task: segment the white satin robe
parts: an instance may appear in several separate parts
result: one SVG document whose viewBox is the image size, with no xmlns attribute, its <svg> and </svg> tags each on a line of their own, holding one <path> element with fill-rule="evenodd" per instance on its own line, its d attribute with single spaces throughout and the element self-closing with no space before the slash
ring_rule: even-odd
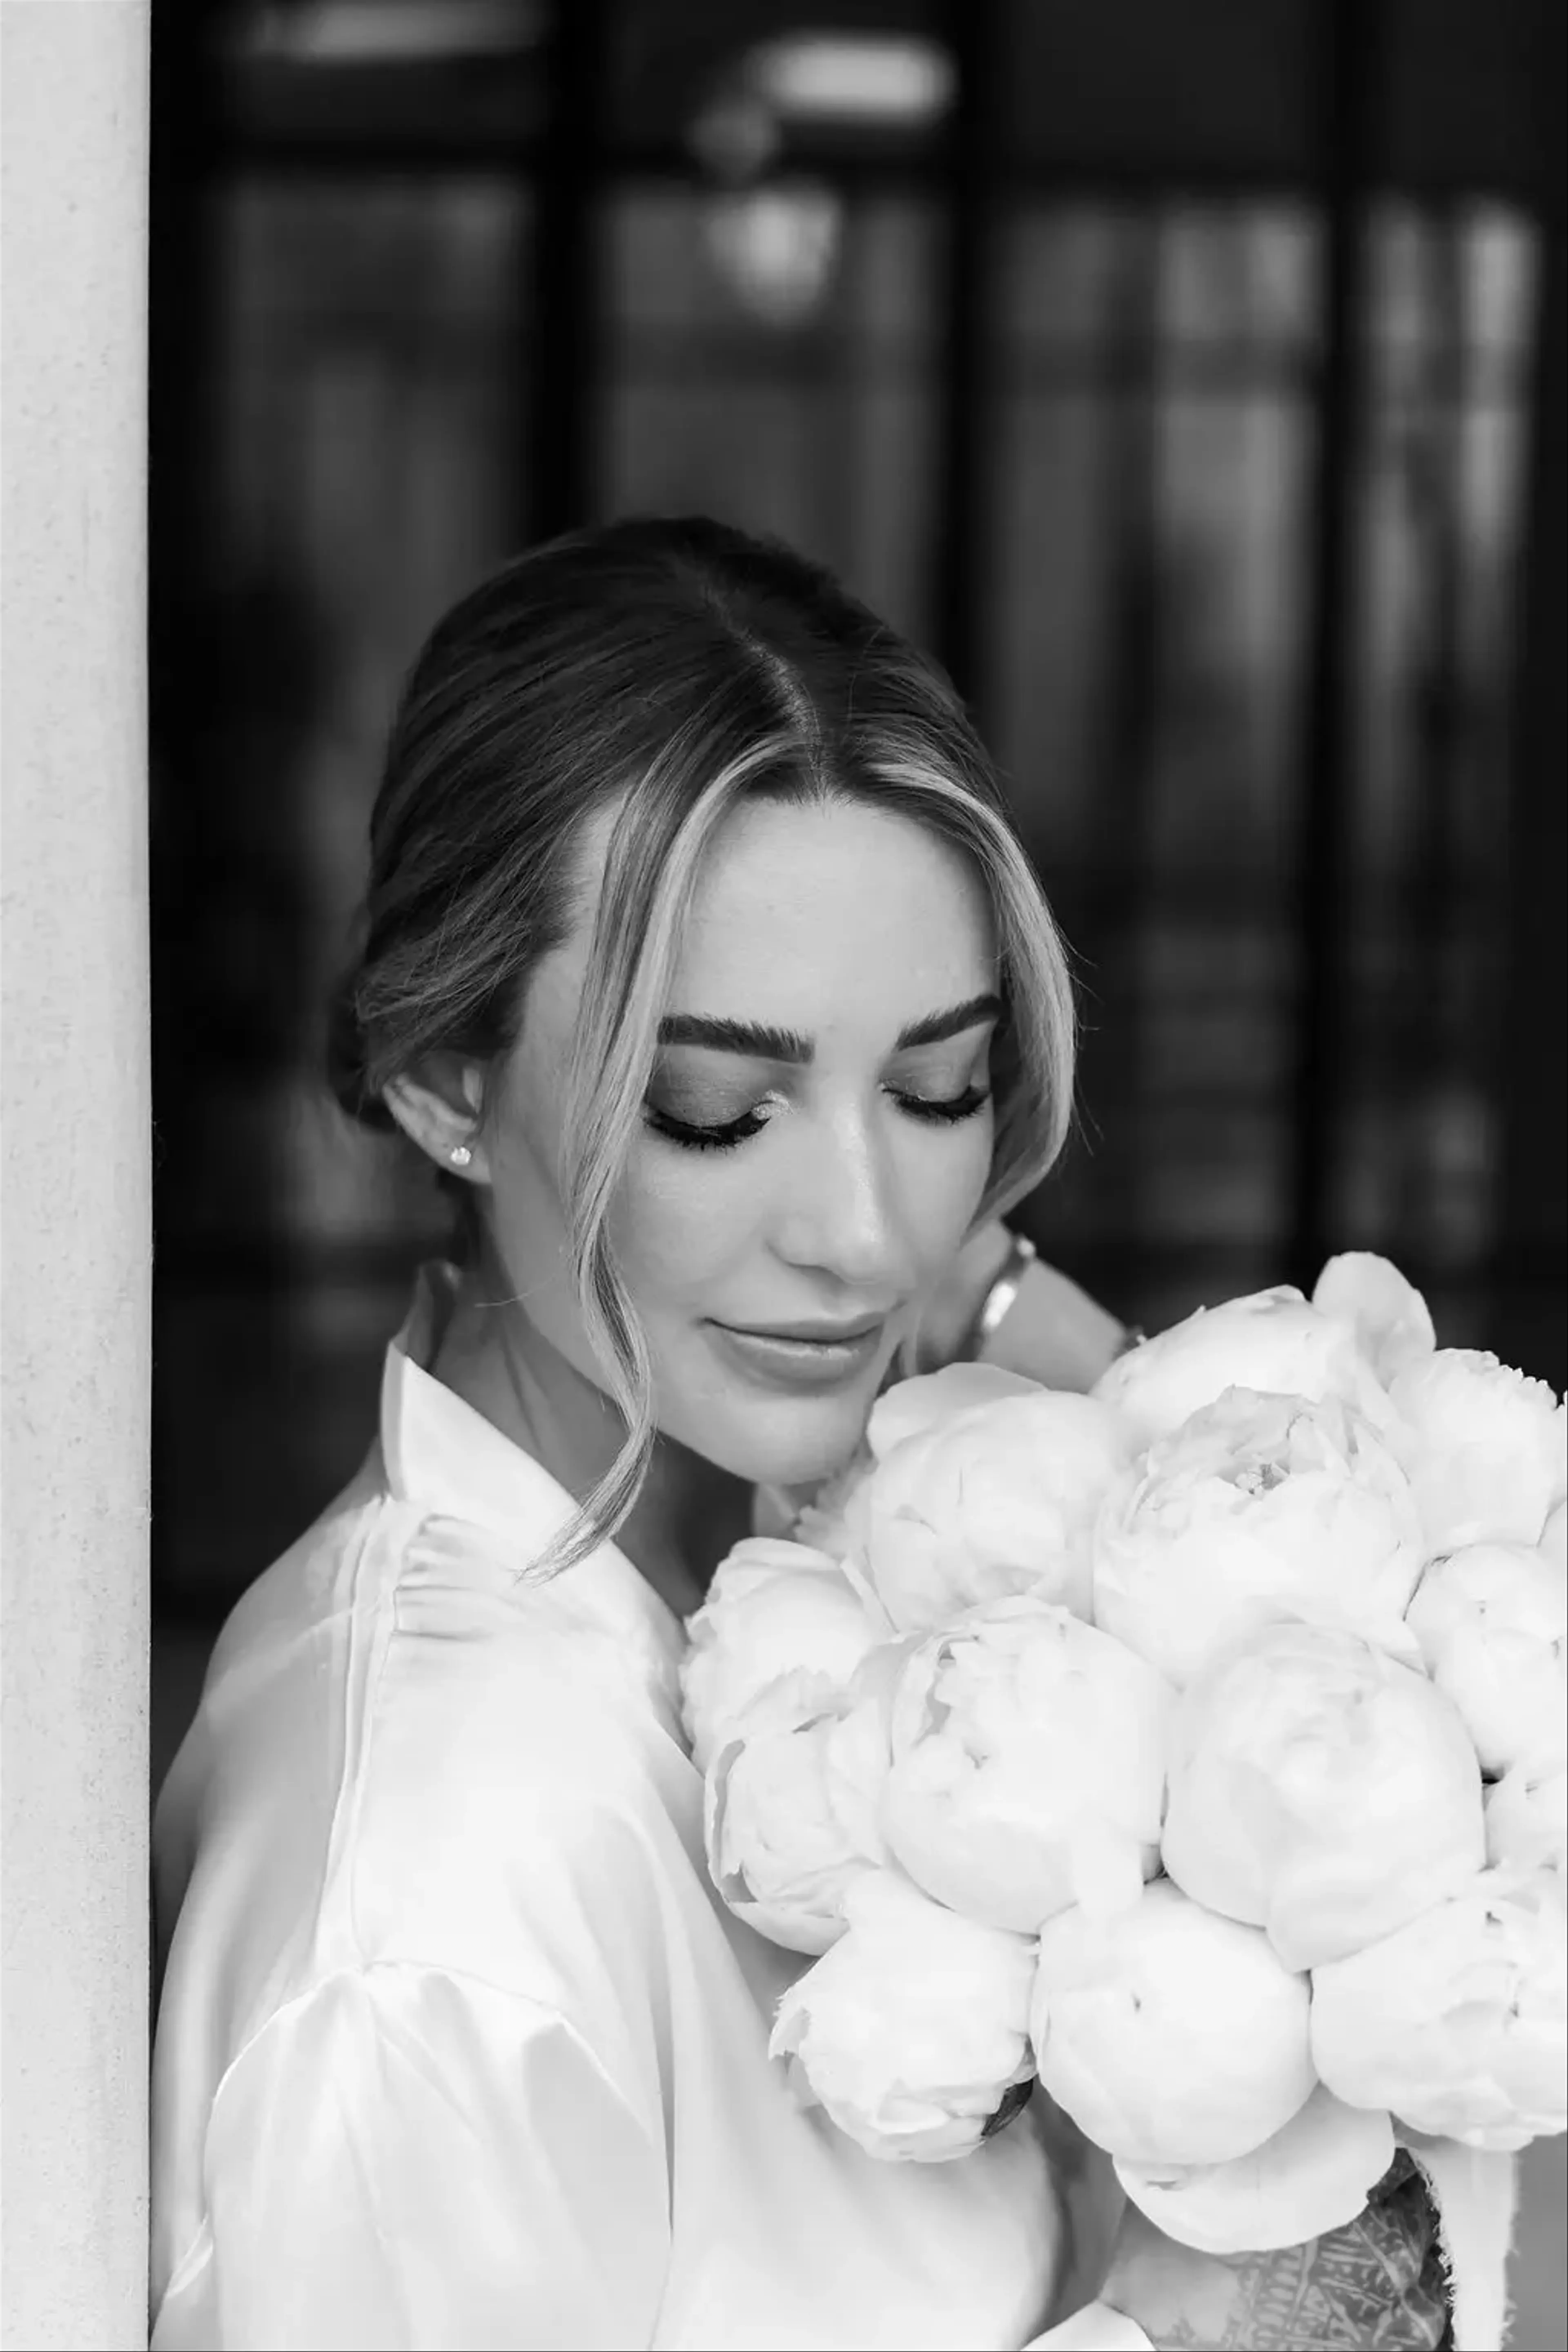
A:
<svg viewBox="0 0 1568 2352">
<path fill-rule="evenodd" d="M 154 1832 L 160 1926 L 170 1943 L 153 2057 L 153 2345 L 155 2352 L 294 2352 L 294 2347 L 1147 2347 L 1131 2322 L 1092 2304 L 1116 2208 L 1107 2174 L 1036 2109 L 972 2158 L 941 2166 L 877 2163 L 795 2101 L 764 2047 L 773 2002 L 801 1967 L 732 1919 L 710 1888 L 702 1855 L 701 1787 L 677 1717 L 680 1622 L 612 1546 L 542 1587 L 516 1580 L 570 1509 L 563 1488 L 430 1374 L 446 1296 L 428 1281 L 385 1365 L 380 1440 L 358 1481 L 236 1608 L 216 1651 L 199 1712 L 162 1794 Z"/>
</svg>

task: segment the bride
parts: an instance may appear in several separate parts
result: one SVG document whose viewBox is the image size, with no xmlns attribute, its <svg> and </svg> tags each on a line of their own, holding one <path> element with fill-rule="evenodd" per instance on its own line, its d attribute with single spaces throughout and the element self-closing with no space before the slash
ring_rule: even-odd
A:
<svg viewBox="0 0 1568 2352">
<path fill-rule="evenodd" d="M 765 2053 L 770 2012 L 800 1960 L 756 1939 L 710 1892 L 702 1860 L 701 1788 L 679 1729 L 683 1621 L 763 1499 L 816 1482 L 851 1454 L 889 1370 L 984 1349 L 1060 1387 L 1089 1385 L 1122 1338 L 1113 1321 L 1014 1242 L 999 1220 L 1050 1168 L 1070 1122 L 1074 1020 L 1064 952 L 981 746 L 942 676 L 813 566 L 710 522 L 613 524 L 531 553 L 473 593 L 437 626 L 405 689 L 374 812 L 363 938 L 334 1023 L 337 1091 L 357 1117 L 398 1127 L 459 1192 L 461 1265 L 429 1270 L 385 1361 L 379 1441 L 354 1484 L 234 1612 L 156 1819 L 157 1897 L 166 1962 L 154 2059 L 153 2336 L 157 2352 L 258 2347 L 1436 2346 L 1446 2323 L 1430 2204 L 1407 2166 L 1352 2227 L 1288 2254 L 1221 2262 L 1170 2244 L 1120 2204 L 1106 2167 L 1041 2096 L 972 2158 L 944 2166 L 879 2164 L 795 2104 Z"/>
</svg>

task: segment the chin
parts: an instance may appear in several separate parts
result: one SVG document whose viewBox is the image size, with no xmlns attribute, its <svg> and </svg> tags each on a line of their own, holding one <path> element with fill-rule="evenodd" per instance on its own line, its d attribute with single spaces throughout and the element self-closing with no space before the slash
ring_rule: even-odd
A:
<svg viewBox="0 0 1568 2352">
<path fill-rule="evenodd" d="M 819 1484 L 844 1466 L 862 1440 L 878 1384 L 874 1381 L 832 1394 L 806 1399 L 774 1400 L 726 1412 L 712 1418 L 697 1449 L 721 1467 L 751 1484 L 790 1486 Z"/>
</svg>

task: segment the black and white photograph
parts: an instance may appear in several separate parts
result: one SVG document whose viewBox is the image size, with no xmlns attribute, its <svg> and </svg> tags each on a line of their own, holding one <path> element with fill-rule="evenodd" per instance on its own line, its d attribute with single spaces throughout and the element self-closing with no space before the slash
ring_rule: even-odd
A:
<svg viewBox="0 0 1568 2352">
<path fill-rule="evenodd" d="M 1568 2352 L 1568 0 L 0 0 L 2 614 L 0 2346 L 28 2352 Z"/>
</svg>

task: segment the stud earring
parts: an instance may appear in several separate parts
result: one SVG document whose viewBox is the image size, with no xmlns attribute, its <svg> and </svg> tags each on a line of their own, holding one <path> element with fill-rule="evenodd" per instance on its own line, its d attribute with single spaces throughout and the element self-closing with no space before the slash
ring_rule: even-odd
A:
<svg viewBox="0 0 1568 2352">
<path fill-rule="evenodd" d="M 470 1148 L 463 1143 L 450 1149 L 448 1155 L 449 1160 L 454 1167 L 464 1168 L 469 1165 L 473 1156 Z"/>
</svg>

